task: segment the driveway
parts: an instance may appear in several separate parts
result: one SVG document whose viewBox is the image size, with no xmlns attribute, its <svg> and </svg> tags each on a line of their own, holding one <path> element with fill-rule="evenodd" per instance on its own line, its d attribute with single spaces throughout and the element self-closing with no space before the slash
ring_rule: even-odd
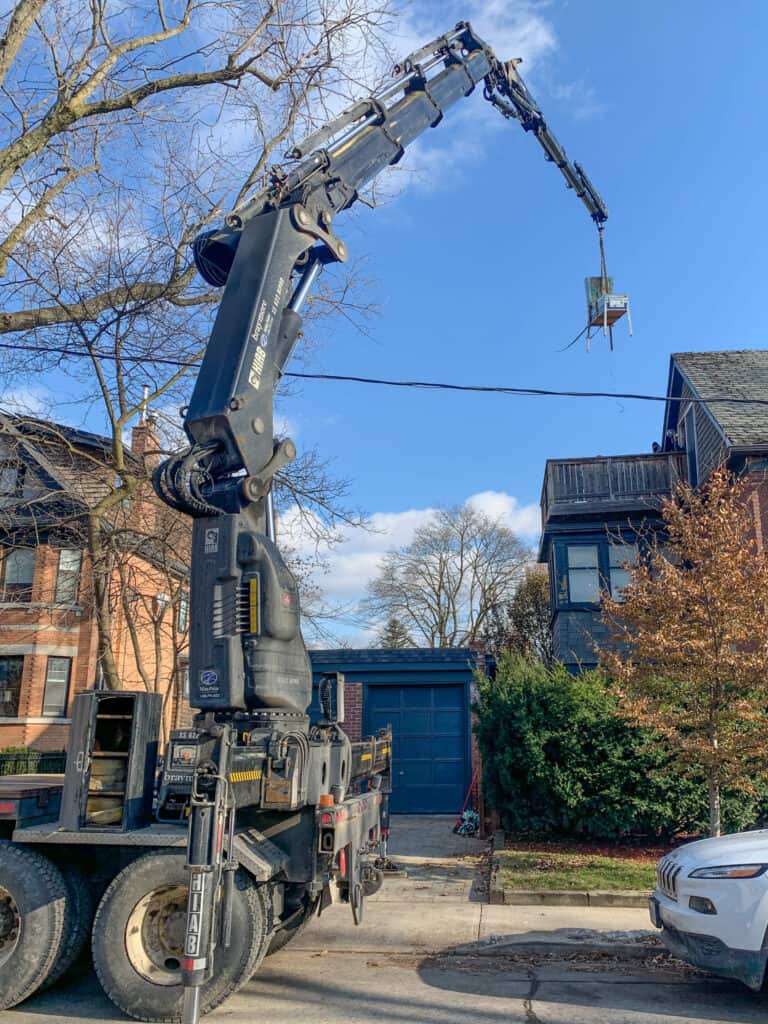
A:
<svg viewBox="0 0 768 1024">
<path fill-rule="evenodd" d="M 292 1024 L 311 1017 L 313 1024 L 582 1024 L 756 1024 L 765 1022 L 768 1001 L 736 985 L 652 961 L 627 963 L 571 958 L 566 962 L 544 956 L 488 957 L 458 954 L 453 948 L 489 934 L 536 931 L 552 927 L 579 926 L 602 928 L 647 927 L 644 912 L 609 909 L 488 907 L 476 876 L 484 844 L 452 835 L 453 819 L 441 817 L 393 819 L 392 857 L 407 868 L 408 878 L 388 879 L 383 890 L 367 904 L 364 924 L 355 930 L 347 906 L 335 905 L 282 952 L 268 959 L 249 983 L 206 1020 L 231 1024 L 251 1024 L 255 1017 L 266 1024 Z M 103 995 L 91 973 L 77 981 L 57 988 L 1 1015 L 0 1024 L 74 1024 L 89 1021 L 117 1024 L 126 1020 Z"/>
</svg>

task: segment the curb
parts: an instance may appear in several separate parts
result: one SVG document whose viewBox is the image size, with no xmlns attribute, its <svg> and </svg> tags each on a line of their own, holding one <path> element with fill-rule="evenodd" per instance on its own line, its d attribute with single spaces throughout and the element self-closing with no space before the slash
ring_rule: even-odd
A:
<svg viewBox="0 0 768 1024">
<path fill-rule="evenodd" d="M 646 909 L 651 893 L 642 891 L 600 891 L 516 890 L 499 888 L 491 891 L 491 903 L 508 905 L 529 906 L 533 905 L 544 906 L 568 906 L 634 908 Z M 495 876 L 492 870 L 492 883 Z"/>
</svg>

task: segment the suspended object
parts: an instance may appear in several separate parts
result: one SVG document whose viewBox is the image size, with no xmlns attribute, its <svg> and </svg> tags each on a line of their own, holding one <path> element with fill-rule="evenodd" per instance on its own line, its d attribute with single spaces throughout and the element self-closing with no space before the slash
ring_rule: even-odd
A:
<svg viewBox="0 0 768 1024">
<path fill-rule="evenodd" d="M 603 239 L 603 229 L 601 224 L 598 228 L 601 259 L 601 275 L 596 277 L 589 277 L 585 279 L 588 312 L 587 323 L 587 350 L 589 351 L 593 328 L 602 328 L 603 334 L 609 336 L 610 349 L 613 350 L 613 325 L 626 314 L 628 322 L 629 334 L 633 335 L 630 306 L 628 295 L 614 292 L 613 279 L 607 275 Z"/>
</svg>

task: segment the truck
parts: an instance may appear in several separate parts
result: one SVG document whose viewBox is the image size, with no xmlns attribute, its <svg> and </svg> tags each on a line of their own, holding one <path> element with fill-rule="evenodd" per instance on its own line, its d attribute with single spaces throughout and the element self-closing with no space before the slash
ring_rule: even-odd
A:
<svg viewBox="0 0 768 1024">
<path fill-rule="evenodd" d="M 194 261 L 207 284 L 223 289 L 212 333 L 184 416 L 188 447 L 159 466 L 153 480 L 159 498 L 192 521 L 189 673 L 193 728 L 175 731 L 158 757 L 159 700 L 154 694 L 96 690 L 76 695 L 64 778 L 16 777 L 0 782 L 0 1008 L 12 1007 L 61 976 L 88 941 L 103 990 L 118 1007 L 138 1020 L 195 1023 L 247 980 L 265 956 L 284 946 L 336 898 L 349 905 L 355 925 L 362 920 L 366 897 L 381 887 L 387 848 L 393 740 L 390 729 L 352 744 L 344 732 L 343 677 L 329 672 L 319 686 L 320 713 L 311 722 L 312 674 L 301 630 L 298 587 L 277 546 L 272 496 L 274 474 L 297 454 L 292 440 L 273 438 L 273 395 L 301 334 L 301 307 L 323 266 L 348 259 L 347 246 L 335 233 L 334 218 L 359 200 L 361 190 L 479 84 L 486 100 L 536 138 L 601 231 L 608 211 L 581 167 L 568 159 L 518 72 L 518 60 L 502 62 L 465 21 L 398 63 L 391 85 L 347 109 L 288 152 L 287 165 L 273 169 L 264 188 L 194 241 Z"/>
</svg>

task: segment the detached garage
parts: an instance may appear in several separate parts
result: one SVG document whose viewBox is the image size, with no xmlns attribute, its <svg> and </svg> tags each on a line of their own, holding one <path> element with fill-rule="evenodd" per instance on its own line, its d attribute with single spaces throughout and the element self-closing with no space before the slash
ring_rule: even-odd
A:
<svg viewBox="0 0 768 1024">
<path fill-rule="evenodd" d="M 465 648 L 439 649 L 410 649 L 398 649 L 310 651 L 316 688 L 324 672 L 341 671 L 345 677 L 346 730 L 353 740 L 389 724 L 393 727 L 393 786 L 392 809 L 394 813 L 456 814 L 460 810 L 473 777 L 473 749 L 470 718 L 471 690 L 478 654 Z"/>
</svg>

